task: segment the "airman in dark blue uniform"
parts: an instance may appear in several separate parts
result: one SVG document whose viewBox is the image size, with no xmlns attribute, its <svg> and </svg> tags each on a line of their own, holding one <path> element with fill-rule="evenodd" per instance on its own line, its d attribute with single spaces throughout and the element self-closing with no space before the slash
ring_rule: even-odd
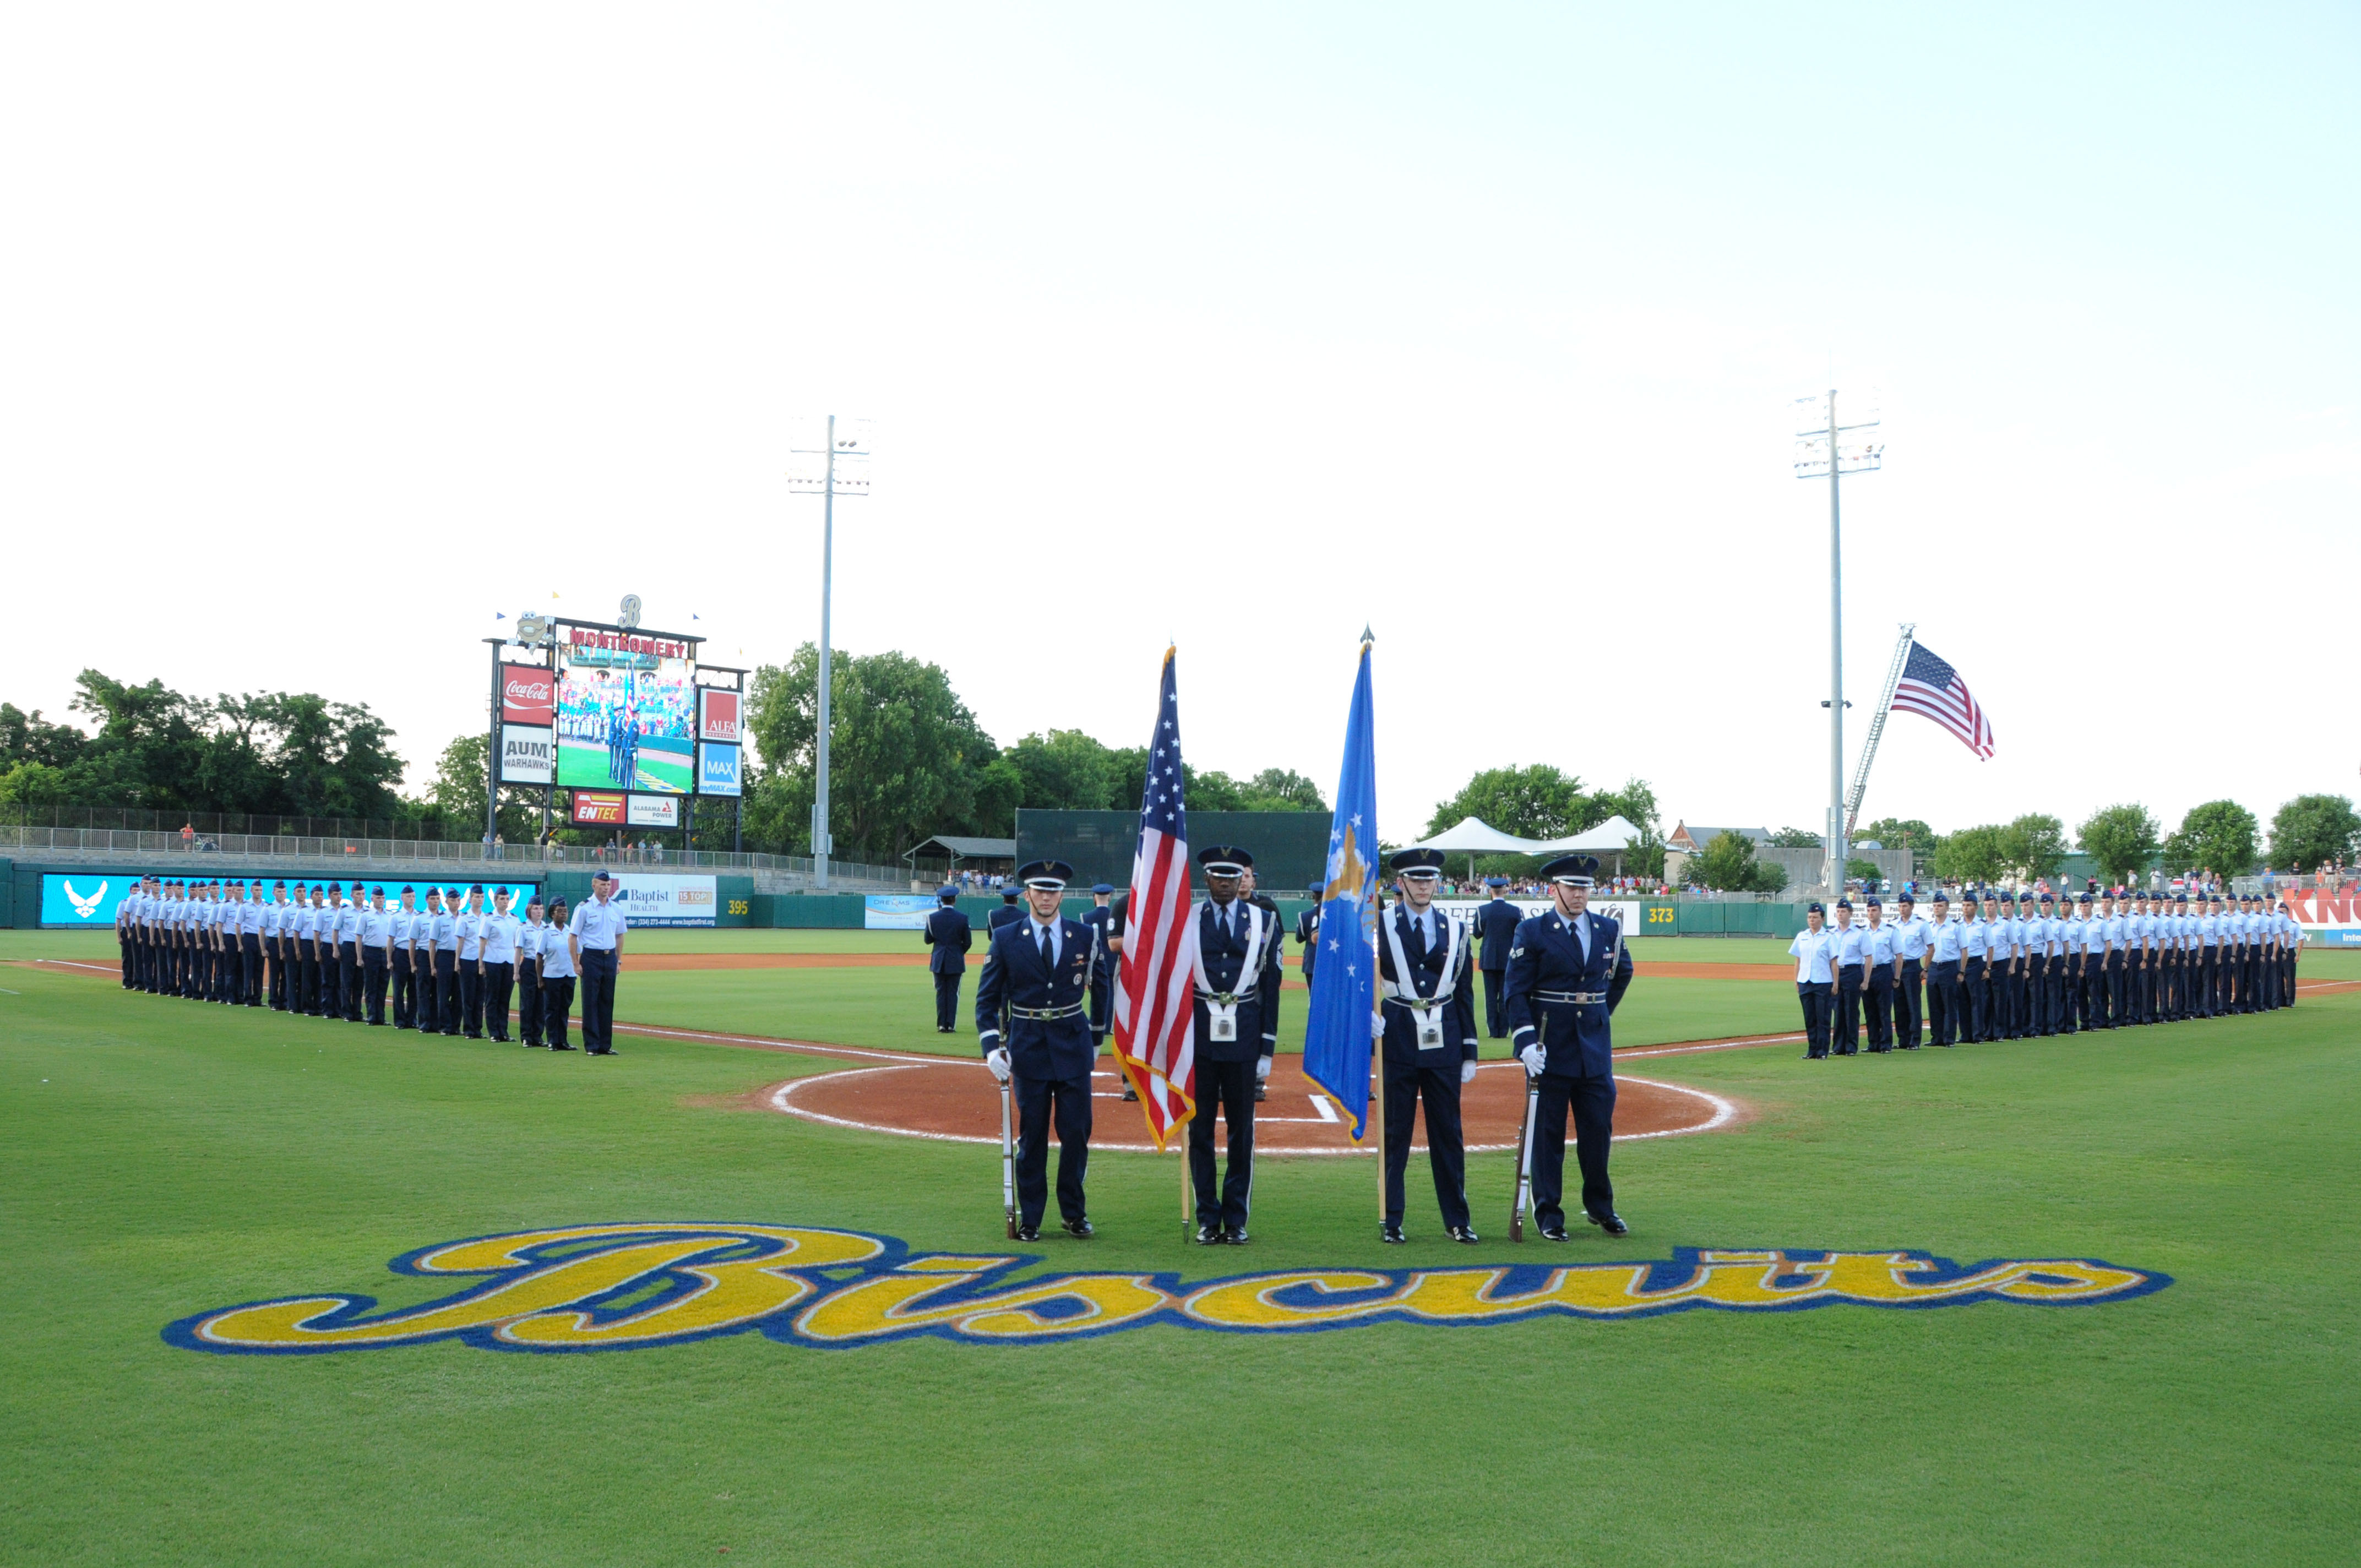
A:
<svg viewBox="0 0 2361 1568">
<path fill-rule="evenodd" d="M 939 892 L 939 907 L 928 915 L 923 932 L 924 940 L 931 948 L 928 964 L 934 985 L 938 1033 L 954 1033 L 959 992 L 972 938 L 969 919 L 956 906 L 957 888 L 947 885 Z"/>
<path fill-rule="evenodd" d="M 1017 885 L 1010 884 L 1002 888 L 1003 907 L 991 913 L 988 918 L 988 934 L 997 932 L 1004 925 L 1025 919 L 1025 912 L 1018 905 L 1020 894 Z"/>
<path fill-rule="evenodd" d="M 1321 910 L 1324 891 L 1324 884 L 1315 882 L 1306 889 L 1311 906 L 1300 913 L 1296 923 L 1294 935 L 1301 949 L 1300 962 L 1302 979 L 1307 988 L 1312 984 L 1315 971 L 1321 918 Z"/>
<path fill-rule="evenodd" d="M 1391 859 L 1402 901 L 1382 920 L 1378 949 L 1381 989 L 1386 1207 L 1381 1241 L 1403 1243 L 1404 1182 L 1413 1123 L 1423 1100 L 1430 1162 L 1438 1204 L 1448 1233 L 1455 1242 L 1476 1243 L 1465 1191 L 1465 1166 L 1460 1104 L 1462 1089 L 1477 1073 L 1477 1043 L 1474 1014 L 1470 943 L 1453 918 L 1432 902 L 1440 885 L 1443 851 L 1408 849 Z"/>
<path fill-rule="evenodd" d="M 1570 1109 L 1574 1119 L 1586 1216 L 1613 1237 L 1625 1235 L 1629 1228 L 1615 1212 L 1608 1160 L 1616 1091 L 1611 1058 L 1611 1014 L 1630 984 L 1633 967 L 1617 922 L 1586 910 L 1598 863 L 1593 856 L 1569 854 L 1543 865 L 1541 874 L 1552 883 L 1553 909 L 1521 923 L 1507 975 L 1505 1005 L 1518 1055 L 1540 1091 L 1532 1132 L 1532 1190 L 1537 1226 L 1548 1241 L 1567 1239 L 1561 1201 L 1565 1126 Z"/>
<path fill-rule="evenodd" d="M 1474 926 L 1482 944 L 1478 961 L 1484 985 L 1487 1035 L 1493 1038 L 1506 1038 L 1509 1033 L 1504 1003 L 1506 971 L 1518 928 L 1523 918 L 1521 909 L 1499 892 L 1507 885 L 1507 878 L 1496 876 L 1486 880 L 1494 896 L 1477 910 Z"/>
<path fill-rule="evenodd" d="M 1281 979 L 1279 956 L 1282 934 L 1275 918 L 1239 895 L 1244 874 L 1252 866 L 1252 855 L 1235 846 L 1215 845 L 1197 856 L 1205 875 L 1209 900 L 1196 911 L 1193 1020 L 1196 1097 L 1188 1146 L 1201 1245 L 1246 1245 L 1253 1179 L 1254 1090 L 1268 1076 L 1276 1046 Z M 1213 1124 L 1217 1109 L 1228 1127 L 1226 1170 L 1216 1195 Z"/>
<path fill-rule="evenodd" d="M 1111 1025 L 1115 968 L 1114 940 L 1116 937 L 1111 901 L 1115 890 L 1111 883 L 1098 883 L 1092 889 L 1093 906 L 1082 915 L 1082 923 L 1091 928 L 1102 956 L 1091 990 L 1089 1016 L 1093 1037 L 1102 1047 Z"/>
<path fill-rule="evenodd" d="M 1092 1123 L 1092 1069 L 1098 1050 L 1086 1016 L 1087 996 L 1102 953 L 1090 927 L 1060 915 L 1063 891 L 1072 869 L 1062 861 L 1040 860 L 1019 870 L 1030 907 L 992 930 L 978 990 L 975 1016 L 986 1065 L 997 1080 L 1013 1082 L 1020 1129 L 1016 1157 L 1020 1241 L 1037 1240 L 1047 1201 L 1047 1141 L 1053 1116 L 1060 1143 L 1057 1195 L 1064 1229 L 1079 1238 L 1091 1236 L 1084 1190 Z"/>
</svg>

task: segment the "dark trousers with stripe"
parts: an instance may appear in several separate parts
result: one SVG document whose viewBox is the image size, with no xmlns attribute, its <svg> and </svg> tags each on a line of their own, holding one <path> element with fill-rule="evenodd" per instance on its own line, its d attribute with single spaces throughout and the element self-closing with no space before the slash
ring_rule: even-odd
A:
<svg viewBox="0 0 2361 1568">
<path fill-rule="evenodd" d="M 1027 1228 L 1038 1228 L 1048 1199 L 1048 1142 L 1053 1118 L 1060 1146 L 1057 1194 L 1061 1218 L 1071 1222 L 1086 1218 L 1084 1189 L 1092 1124 L 1091 1079 L 1086 1073 L 1073 1079 L 1048 1080 L 1016 1077 L 1013 1083 L 1018 1123 L 1016 1171 L 1020 1223 Z"/>
<path fill-rule="evenodd" d="M 1532 1162 L 1532 1195 L 1536 1223 L 1544 1230 L 1564 1226 L 1565 1212 L 1562 1201 L 1565 1124 L 1570 1112 L 1575 1124 L 1577 1160 L 1582 1179 L 1581 1201 L 1587 1213 L 1598 1218 L 1613 1212 L 1613 1195 L 1608 1169 L 1616 1086 L 1611 1076 L 1575 1078 L 1544 1075 L 1539 1081 Z"/>
<path fill-rule="evenodd" d="M 1209 1061 L 1201 1057 L 1197 1059 L 1198 1094 L 1189 1134 L 1189 1155 L 1198 1224 L 1221 1229 L 1245 1229 L 1250 1210 L 1254 1151 L 1254 1063 L 1250 1061 Z M 1226 1168 L 1216 1193 L 1213 1124 L 1217 1108 L 1227 1125 Z"/>
<path fill-rule="evenodd" d="M 1460 1107 L 1461 1091 L 1458 1058 L 1454 1052 L 1448 1064 L 1403 1068 L 1388 1062 L 1384 1067 L 1386 1189 L 1387 1222 L 1400 1225 L 1405 1211 L 1405 1178 L 1414 1122 L 1423 1101 L 1431 1171 L 1440 1212 L 1445 1227 L 1472 1228 L 1465 1190 L 1465 1161 Z"/>
<path fill-rule="evenodd" d="M 1487 1033 L 1490 1038 L 1507 1038 L 1510 1033 L 1505 1013 L 1505 969 L 1482 969 Z"/>
<path fill-rule="evenodd" d="M 957 1026 L 958 999 L 963 977 L 963 971 L 955 970 L 949 972 L 938 972 L 933 975 L 937 1030 L 951 1029 Z"/>
</svg>

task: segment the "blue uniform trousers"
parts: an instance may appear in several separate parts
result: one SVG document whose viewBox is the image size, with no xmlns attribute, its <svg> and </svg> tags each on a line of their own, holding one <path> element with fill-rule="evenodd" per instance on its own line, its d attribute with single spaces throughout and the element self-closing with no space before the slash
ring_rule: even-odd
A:
<svg viewBox="0 0 2361 1568">
<path fill-rule="evenodd" d="M 2126 1025 L 2129 1021 L 2127 1010 L 2126 965 L 2124 953 L 2118 951 L 2109 953 L 2104 970 L 2109 1027 Z"/>
<path fill-rule="evenodd" d="M 1210 1061 L 1201 1057 L 1196 1061 L 1197 1098 L 1189 1135 L 1189 1155 L 1199 1225 L 1223 1229 L 1246 1229 L 1250 1211 L 1253 1167 L 1255 1070 L 1253 1061 Z M 1216 1196 L 1213 1123 L 1216 1108 L 1227 1123 L 1226 1171 Z"/>
<path fill-rule="evenodd" d="M 1932 1045 L 1947 1047 L 1954 1046 L 1960 1025 L 1964 993 L 1960 972 L 1962 966 L 1960 959 L 1936 961 L 1930 970 L 1927 986 L 1928 1020 Z"/>
<path fill-rule="evenodd" d="M 1895 1044 L 1902 1049 L 1917 1049 L 1922 1040 L 1922 1003 L 1923 965 L 1920 959 L 1905 959 L 1902 960 L 1900 982 L 1894 992 L 1894 1008 Z"/>
<path fill-rule="evenodd" d="M 1611 1076 L 1576 1078 L 1545 1075 L 1539 1080 L 1532 1166 L 1532 1196 L 1536 1222 L 1543 1230 L 1563 1226 L 1565 1218 L 1562 1198 L 1565 1125 L 1570 1110 L 1575 1124 L 1577 1160 L 1582 1179 L 1581 1201 L 1587 1214 L 1600 1218 L 1613 1211 L 1613 1196 L 1609 1176 L 1609 1154 L 1616 1085 Z"/>
<path fill-rule="evenodd" d="M 1828 982 L 1799 982 L 1797 991 L 1804 1018 L 1808 1058 L 1814 1059 L 1824 1058 L 1828 1053 L 1833 985 Z"/>
<path fill-rule="evenodd" d="M 586 1054 L 605 1054 L 612 1049 L 611 1035 L 615 990 L 619 963 L 614 950 L 585 948 L 581 951 L 582 1026 Z"/>
<path fill-rule="evenodd" d="M 952 971 L 948 973 L 939 972 L 933 975 L 937 1027 L 940 1030 L 955 1028 L 959 995 L 963 977 L 963 971 Z"/>
<path fill-rule="evenodd" d="M 1490 1038 L 1506 1038 L 1510 1034 L 1505 1016 L 1505 968 L 1497 970 L 1482 970 L 1487 1032 Z"/>
<path fill-rule="evenodd" d="M 1862 965 L 1841 965 L 1837 971 L 1832 1049 L 1836 1055 L 1850 1055 L 1858 1053 Z"/>
<path fill-rule="evenodd" d="M 1868 969 L 1865 994 L 1868 1043 L 1871 1051 L 1883 1053 L 1893 1049 L 1894 986 L 1891 969 L 1882 966 L 1863 966 Z"/>
<path fill-rule="evenodd" d="M 1990 1007 L 1988 959 L 1969 958 L 1962 960 L 1962 982 L 1966 1002 L 1962 1014 L 1961 1043 L 1971 1043 L 1984 1039 Z"/>
<path fill-rule="evenodd" d="M 1400 1225 L 1405 1209 L 1405 1174 L 1419 1103 L 1423 1099 L 1431 1170 L 1440 1212 L 1446 1227 L 1471 1227 L 1465 1190 L 1465 1159 L 1460 1109 L 1459 1059 L 1454 1053 L 1447 1063 L 1433 1066 L 1402 1067 L 1385 1064 L 1385 1138 L 1387 1223 Z"/>
<path fill-rule="evenodd" d="M 1048 1141 L 1053 1117 L 1060 1146 L 1057 1193 L 1061 1218 L 1073 1222 L 1086 1218 L 1084 1190 L 1092 1122 L 1091 1080 L 1087 1072 L 1075 1079 L 1048 1080 L 1016 1076 L 1013 1080 L 1018 1120 L 1016 1169 L 1020 1222 L 1027 1228 L 1038 1228 L 1046 1208 Z"/>
<path fill-rule="evenodd" d="M 458 1033 L 459 1007 L 456 950 L 437 948 L 433 954 L 433 1008 L 424 1011 L 421 1023 L 422 1031 L 455 1035 Z"/>
</svg>

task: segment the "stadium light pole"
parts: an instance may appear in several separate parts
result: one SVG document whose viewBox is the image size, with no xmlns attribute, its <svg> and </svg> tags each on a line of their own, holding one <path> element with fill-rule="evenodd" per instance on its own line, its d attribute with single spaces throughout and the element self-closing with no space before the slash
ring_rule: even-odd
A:
<svg viewBox="0 0 2361 1568">
<path fill-rule="evenodd" d="M 790 492 L 818 493 L 823 497 L 823 549 L 816 724 L 815 792 L 810 828 L 816 888 L 829 888 L 828 859 L 832 850 L 829 823 L 832 670 L 831 641 L 833 502 L 838 496 L 867 495 L 869 488 L 870 421 L 860 419 L 840 421 L 833 414 L 826 416 L 820 446 L 790 449 L 807 462 L 789 471 Z"/>
<path fill-rule="evenodd" d="M 1840 478 L 1847 474 L 1877 471 L 1882 466 L 1883 443 L 1879 437 L 1880 417 L 1874 407 L 1866 420 L 1850 425 L 1839 423 L 1836 389 L 1825 394 L 1824 417 L 1796 433 L 1795 474 L 1803 479 L 1827 476 L 1829 490 L 1830 595 L 1830 697 L 1825 705 L 1830 713 L 1830 776 L 1824 882 L 1833 896 L 1842 893 L 1847 858 L 1846 780 L 1844 763 L 1842 711 Z M 1796 400 L 1797 409 L 1822 413 L 1823 399 L 1814 396 Z"/>
</svg>

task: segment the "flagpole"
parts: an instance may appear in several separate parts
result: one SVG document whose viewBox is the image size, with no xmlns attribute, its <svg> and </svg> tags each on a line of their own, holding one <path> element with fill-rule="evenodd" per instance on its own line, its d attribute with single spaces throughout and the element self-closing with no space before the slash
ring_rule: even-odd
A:
<svg viewBox="0 0 2361 1568">
<path fill-rule="evenodd" d="M 1378 1135 L 1378 1201 L 1381 1227 L 1387 1221 L 1386 1148 L 1386 1100 L 1382 1057 L 1382 959 L 1377 943 L 1371 944 L 1373 1020 L 1371 1056 Z M 1382 882 L 1377 898 L 1377 920 L 1382 942 L 1382 924 L 1386 917 Z"/>
<path fill-rule="evenodd" d="M 1184 1227 L 1184 1240 L 1191 1239 L 1193 1233 L 1193 1192 L 1187 1129 L 1192 1125 L 1199 1108 L 1192 1102 L 1188 1123 L 1182 1124 L 1184 1131 L 1179 1147 L 1180 1173 L 1180 1212 Z"/>
</svg>

